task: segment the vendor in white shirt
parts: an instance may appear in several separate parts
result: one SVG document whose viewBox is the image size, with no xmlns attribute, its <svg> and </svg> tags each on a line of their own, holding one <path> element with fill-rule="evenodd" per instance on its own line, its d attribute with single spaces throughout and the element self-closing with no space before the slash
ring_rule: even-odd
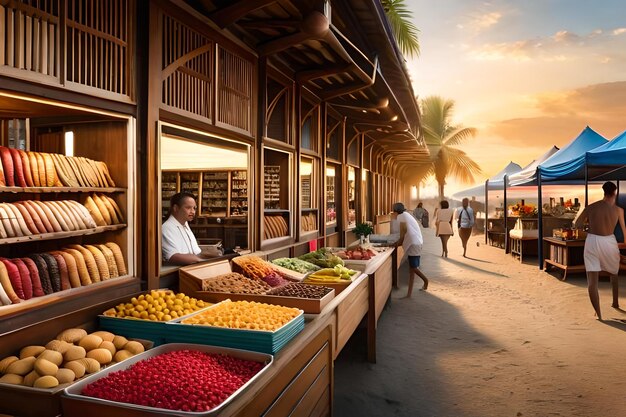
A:
<svg viewBox="0 0 626 417">
<path fill-rule="evenodd" d="M 187 222 L 194 220 L 197 207 L 195 197 L 191 193 L 180 192 L 171 197 L 170 212 L 170 216 L 162 225 L 162 254 L 164 262 L 179 265 L 186 265 L 206 260 L 201 255 L 202 251 L 198 244 L 196 239 Z"/>
</svg>

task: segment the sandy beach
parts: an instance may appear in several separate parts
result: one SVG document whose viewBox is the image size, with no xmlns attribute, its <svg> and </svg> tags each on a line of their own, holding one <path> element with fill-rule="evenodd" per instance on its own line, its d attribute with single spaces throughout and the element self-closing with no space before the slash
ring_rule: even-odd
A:
<svg viewBox="0 0 626 417">
<path fill-rule="evenodd" d="M 363 328 L 354 335 L 335 363 L 335 416 L 415 416 L 451 417 L 558 416 L 612 417 L 626 415 L 625 381 L 622 377 L 626 372 L 626 323 L 626 312 L 612 308 L 608 278 L 600 283 L 601 306 L 605 322 L 596 321 L 587 295 L 585 275 L 570 275 L 565 282 L 540 270 L 535 261 L 522 264 L 500 249 L 484 245 L 484 236 L 472 236 L 468 252 L 469 259 L 463 258 L 460 240 L 456 234 L 449 242 L 450 258 L 442 259 L 440 243 L 431 229 L 424 229 L 425 245 L 421 269 L 432 279 L 428 291 L 415 291 L 412 298 L 405 299 L 408 273 L 406 262 L 400 270 L 400 288 L 393 291 L 391 301 L 378 323 L 377 365 L 367 364 L 365 354 L 365 333 Z M 626 309 L 626 286 L 622 283 L 621 305 Z"/>
</svg>

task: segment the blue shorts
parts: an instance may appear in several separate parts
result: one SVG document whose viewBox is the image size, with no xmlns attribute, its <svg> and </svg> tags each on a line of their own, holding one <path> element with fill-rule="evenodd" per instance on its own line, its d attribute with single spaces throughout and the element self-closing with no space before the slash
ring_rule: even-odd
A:
<svg viewBox="0 0 626 417">
<path fill-rule="evenodd" d="M 420 256 L 408 256 L 408 258 L 409 264 L 411 268 L 418 268 L 420 265 Z"/>
</svg>

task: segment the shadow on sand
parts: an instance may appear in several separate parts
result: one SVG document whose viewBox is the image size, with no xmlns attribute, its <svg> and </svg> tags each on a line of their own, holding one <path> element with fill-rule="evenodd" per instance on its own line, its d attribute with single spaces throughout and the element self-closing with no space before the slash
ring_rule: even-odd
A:
<svg viewBox="0 0 626 417">
<path fill-rule="evenodd" d="M 498 277 L 509 278 L 506 275 L 494 272 L 474 266 L 460 260 L 449 258 L 443 258 L 440 260 L 454 264 L 458 266 L 488 275 L 496 276 Z"/>
<path fill-rule="evenodd" d="M 358 328 L 335 361 L 335 376 L 334 415 L 343 417 L 360 416 L 374 417 L 400 416 L 415 417 L 464 415 L 450 399 L 454 395 L 453 388 L 446 383 L 446 376 L 439 365 L 452 357 L 478 351 L 492 351 L 499 348 L 493 341 L 469 324 L 455 306 L 430 291 L 414 291 L 412 298 L 396 298 L 405 294 L 409 267 L 404 263 L 399 272 L 400 289 L 394 291 L 391 302 L 379 319 L 377 339 L 377 364 L 366 363 L 367 336 L 364 327 Z M 439 268 L 431 257 L 426 264 L 425 274 L 433 273 L 435 268 Z M 423 320 L 426 317 L 437 317 L 436 321 Z"/>
</svg>

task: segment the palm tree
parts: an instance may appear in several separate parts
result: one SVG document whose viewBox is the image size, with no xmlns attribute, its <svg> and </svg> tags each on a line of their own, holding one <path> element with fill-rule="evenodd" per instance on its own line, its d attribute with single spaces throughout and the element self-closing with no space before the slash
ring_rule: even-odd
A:
<svg viewBox="0 0 626 417">
<path fill-rule="evenodd" d="M 423 116 L 421 122 L 425 140 L 431 155 L 431 161 L 427 176 L 433 174 L 438 184 L 439 198 L 444 199 L 444 189 L 447 177 L 451 176 L 464 183 L 474 183 L 474 174 L 480 174 L 481 170 L 477 163 L 470 158 L 466 153 L 454 147 L 461 144 L 476 134 L 477 129 L 452 124 L 451 120 L 455 102 L 438 96 L 429 96 L 422 100 L 421 104 Z"/>
<path fill-rule="evenodd" d="M 412 21 L 412 12 L 407 5 L 404 0 L 381 0 L 382 5 L 392 28 L 396 40 L 403 54 L 410 56 L 419 56 L 420 50 L 418 35 L 419 30 Z"/>
</svg>

